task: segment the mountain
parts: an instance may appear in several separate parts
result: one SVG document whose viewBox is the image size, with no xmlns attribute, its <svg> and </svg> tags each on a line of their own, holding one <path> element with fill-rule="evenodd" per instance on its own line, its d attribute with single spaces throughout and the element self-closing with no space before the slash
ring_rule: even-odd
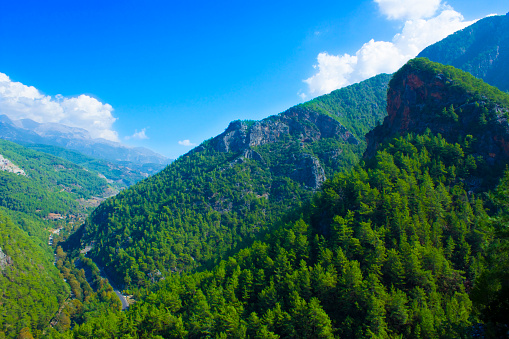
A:
<svg viewBox="0 0 509 339">
<path fill-rule="evenodd" d="M 96 172 L 107 180 L 109 184 L 120 190 L 130 186 L 148 177 L 150 173 L 157 173 L 162 167 L 158 164 L 140 164 L 132 166 L 129 162 L 114 162 L 91 157 L 75 151 L 56 146 L 40 144 L 23 144 L 26 148 L 53 155 L 74 163 L 89 170 Z"/>
<path fill-rule="evenodd" d="M 361 83 L 339 90 L 260 121 L 233 121 L 222 134 L 207 141 L 172 163 L 164 170 L 101 204 L 87 221 L 81 242 L 93 245 L 91 256 L 103 265 L 113 278 L 126 285 L 143 286 L 175 271 L 186 271 L 205 265 L 211 265 L 219 259 L 247 245 L 269 230 L 268 226 L 275 222 L 285 213 L 306 203 L 323 182 L 335 172 L 350 168 L 357 163 L 366 145 L 362 134 L 384 118 L 386 90 L 390 75 L 380 75 Z"/>
<path fill-rule="evenodd" d="M 485 18 L 462 30 L 455 33 L 423 50 L 417 57 L 426 57 L 432 61 L 453 66 L 468 72 L 490 84 L 504 91 L 509 91 L 509 71 L 506 66 L 509 64 L 509 13 L 504 16 L 492 16 Z"/>
<path fill-rule="evenodd" d="M 428 130 L 435 134 L 439 133 L 450 143 L 467 144 L 472 157 L 487 171 L 502 171 L 509 158 L 509 130 L 507 126 L 509 101 L 505 93 L 464 72 L 453 67 L 431 62 L 424 58 L 417 58 L 409 62 L 393 75 L 388 93 L 388 117 L 381 126 L 377 127 L 367 135 L 368 147 L 366 155 L 372 156 L 383 141 L 410 132 L 422 134 Z M 490 186 L 490 177 L 485 172 L 474 184 L 472 189 L 482 189 Z"/>
<path fill-rule="evenodd" d="M 75 164 L 54 156 L 31 150 L 17 144 L 0 139 L 0 153 L 2 160 L 0 164 L 0 179 L 2 183 L 0 187 L 1 192 L 0 205 L 10 209 L 32 214 L 37 213 L 43 217 L 50 213 L 62 213 L 66 211 L 80 211 L 78 199 L 90 199 L 94 197 L 102 197 L 111 195 L 110 189 L 105 179 L 98 174 L 87 170 Z"/>
<path fill-rule="evenodd" d="M 74 328 L 70 335 L 76 338 L 104 335 L 103 323 L 108 325 L 107 334 L 116 338 L 135 332 L 139 337 L 331 338 L 335 337 L 356 338 L 422 338 L 503 337 L 507 334 L 507 259 L 509 251 L 507 224 L 509 217 L 509 171 L 504 177 L 500 170 L 508 161 L 505 144 L 508 125 L 509 96 L 465 72 L 420 58 L 408 62 L 390 81 L 387 97 L 388 117 L 368 136 L 369 146 L 360 164 L 323 182 L 310 202 L 292 211 L 287 210 L 282 222 L 265 219 L 267 231 L 264 237 L 210 268 L 187 274 L 171 274 L 137 295 L 139 299 L 125 314 L 104 315 Z M 114 204 L 97 217 L 110 219 L 111 238 L 116 238 L 118 246 L 111 245 L 111 257 L 117 251 L 126 258 L 127 249 L 122 242 L 122 224 L 131 223 L 133 232 L 126 234 L 133 239 L 142 231 L 147 235 L 165 231 L 161 246 L 173 236 L 155 221 L 151 229 L 140 227 L 140 220 L 158 219 L 157 201 L 148 201 L 132 219 L 121 219 L 131 205 Z M 250 131 L 275 131 L 284 135 L 283 122 L 295 112 L 308 113 L 298 106 L 273 118 L 273 129 L 264 129 L 265 121 L 250 126 L 238 123 L 218 138 L 211 140 L 182 161 L 230 140 L 229 146 L 243 148 L 251 143 Z M 203 240 L 216 239 L 210 227 L 198 218 L 195 223 L 208 232 Z M 148 263 L 150 259 L 132 257 L 127 268 Z M 152 193 L 141 184 L 124 192 Z M 503 176 L 498 187 L 491 193 L 492 183 Z M 199 182 L 184 175 L 176 180 Z M 169 230 L 177 229 L 178 221 L 172 220 Z M 264 158 L 259 146 L 250 146 Z M 306 118 L 299 125 L 312 126 Z M 187 195 L 178 196 L 178 201 L 186 201 Z M 135 240 L 134 244 L 146 241 L 147 237 Z M 155 249 L 149 254 L 154 258 Z"/>
<path fill-rule="evenodd" d="M 111 187 L 99 173 L 91 171 L 65 160 L 48 154 L 35 151 L 5 140 L 0 140 L 0 208 L 3 214 L 15 221 L 28 234 L 37 238 L 43 244 L 47 243 L 49 232 L 45 229 L 57 227 L 48 220 L 58 220 L 77 221 L 85 216 L 106 197 L 113 195 L 118 191 Z"/>
<path fill-rule="evenodd" d="M 29 119 L 12 120 L 5 115 L 0 115 L 0 138 L 25 145 L 36 144 L 41 144 L 62 147 L 69 150 L 77 151 L 91 157 L 102 159 L 130 168 L 139 172 L 140 176 L 145 170 L 146 176 L 157 172 L 163 168 L 169 163 L 168 159 L 148 149 L 141 147 L 128 147 L 119 143 L 103 139 L 92 139 L 89 132 L 81 128 L 71 127 L 55 123 L 39 123 Z"/>
</svg>

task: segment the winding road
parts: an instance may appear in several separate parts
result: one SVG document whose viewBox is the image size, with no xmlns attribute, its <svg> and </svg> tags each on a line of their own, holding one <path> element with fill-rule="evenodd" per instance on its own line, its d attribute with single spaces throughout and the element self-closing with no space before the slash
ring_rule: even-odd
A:
<svg viewBox="0 0 509 339">
<path fill-rule="evenodd" d="M 107 275 L 103 268 L 98 265 L 95 263 L 96 265 L 99 269 L 101 278 L 106 279 L 107 279 L 109 283 L 112 287 L 115 293 L 120 300 L 122 305 L 122 311 L 123 311 L 129 308 L 129 305 L 125 296 L 121 293 L 119 289 L 117 289 L 113 282 Z M 93 248 L 90 246 L 86 246 L 85 249 L 84 249 L 79 252 L 83 254 L 87 257 L 88 252 Z"/>
<path fill-rule="evenodd" d="M 122 305 L 122 311 L 127 310 L 125 309 L 129 308 L 129 305 L 126 298 L 116 287 L 113 283 L 113 281 L 107 276 L 105 272 L 102 268 L 98 266 L 99 270 L 100 270 L 100 274 L 103 279 L 107 279 L 109 283 L 112 287 L 115 293 L 120 300 Z"/>
<path fill-rule="evenodd" d="M 129 305 L 126 298 L 123 294 L 121 294 L 119 290 L 115 289 L 114 290 L 115 294 L 117 295 L 120 300 L 122 304 L 122 311 L 126 310 L 129 306 Z"/>
</svg>

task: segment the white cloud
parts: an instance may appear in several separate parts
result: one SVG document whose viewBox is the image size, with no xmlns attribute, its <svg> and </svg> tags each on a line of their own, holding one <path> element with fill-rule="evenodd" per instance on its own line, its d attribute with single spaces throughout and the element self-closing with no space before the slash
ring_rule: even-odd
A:
<svg viewBox="0 0 509 339">
<path fill-rule="evenodd" d="M 73 127 L 78 127 L 88 130 L 93 138 L 102 138 L 113 141 L 118 141 L 118 133 L 111 128 L 116 119 L 112 114 L 113 109 L 111 105 L 102 103 L 95 98 L 85 95 L 81 95 L 77 97 L 64 97 L 60 94 L 53 97 L 40 93 L 34 86 L 27 86 L 19 82 L 13 82 L 6 74 L 0 73 L 0 114 L 5 114 L 14 120 L 26 118 L 42 123 L 46 123 L 50 122 L 59 123 Z"/>
<path fill-rule="evenodd" d="M 387 19 L 398 20 L 428 18 L 434 16 L 441 4 L 441 0 L 373 0 L 379 5 L 380 11 L 389 18 Z"/>
<path fill-rule="evenodd" d="M 357 57 L 346 54 L 342 56 L 331 55 L 325 52 L 319 54 L 317 58 L 318 65 L 313 66 L 318 69 L 318 73 L 303 81 L 308 84 L 310 93 L 316 93 L 320 94 L 327 93 L 335 89 L 343 87 L 351 83 L 350 82 L 349 78 L 354 71 L 357 63 Z"/>
<path fill-rule="evenodd" d="M 187 140 L 178 141 L 178 144 L 181 145 L 189 147 L 196 146 L 198 145 L 195 143 L 190 142 L 190 140 L 186 139 Z"/>
<path fill-rule="evenodd" d="M 442 6 L 442 12 L 427 20 L 420 18 L 406 21 L 401 32 L 395 35 L 391 41 L 379 41 L 371 40 L 363 45 L 354 55 L 332 55 L 325 52 L 320 53 L 317 58 L 317 63 L 314 67 L 319 70 L 316 74 L 304 81 L 308 86 L 309 94 L 318 95 L 328 93 L 336 89 L 358 82 L 381 73 L 393 73 L 426 47 L 444 38 L 453 33 L 470 25 L 476 21 L 465 21 L 462 15 L 448 6 Z M 385 12 L 395 18 L 409 16 L 408 14 L 398 16 L 390 10 L 398 4 L 404 7 L 403 1 L 375 0 L 380 4 L 385 6 Z M 435 13 L 430 9 L 431 5 L 427 7 L 423 5 L 421 9 L 417 10 L 421 14 L 415 16 L 425 17 L 424 13 Z M 431 1 L 430 4 L 438 8 L 440 2 Z M 412 2 L 421 2 L 412 0 Z"/>
<path fill-rule="evenodd" d="M 131 139 L 137 139 L 141 140 L 145 139 L 149 139 L 147 135 L 146 134 L 146 128 L 143 128 L 141 131 L 135 130 L 135 133 L 131 136 L 127 136 L 124 138 L 128 140 Z"/>
</svg>

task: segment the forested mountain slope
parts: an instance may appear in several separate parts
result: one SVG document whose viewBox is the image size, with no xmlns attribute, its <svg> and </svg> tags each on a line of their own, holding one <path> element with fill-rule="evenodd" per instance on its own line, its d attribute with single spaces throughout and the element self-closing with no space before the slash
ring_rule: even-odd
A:
<svg viewBox="0 0 509 339">
<path fill-rule="evenodd" d="M 82 242 L 94 245 L 91 255 L 102 262 L 108 271 L 121 282 L 135 286 L 142 286 L 151 281 L 155 281 L 173 271 L 187 270 L 207 264 L 254 240 L 285 213 L 299 206 L 311 196 L 332 173 L 349 168 L 357 163 L 365 148 L 362 132 L 371 128 L 385 116 L 386 87 L 390 76 L 380 75 L 361 83 L 339 90 L 260 121 L 234 121 L 221 135 L 209 140 L 174 162 L 161 172 L 108 200 L 95 211 L 87 223 Z M 344 127 L 349 126 L 355 133 Z"/>
<path fill-rule="evenodd" d="M 19 228 L 14 222 L 0 213 L 0 338 L 14 338 L 22 333 L 41 334 L 44 329 L 48 328 L 50 321 L 56 314 L 60 305 L 69 295 L 69 288 L 59 275 L 59 271 L 53 264 L 53 255 L 51 251 L 45 250 L 30 236 Z"/>
<path fill-rule="evenodd" d="M 424 58 L 417 58 L 409 62 L 393 75 L 388 92 L 388 116 L 382 125 L 377 127 L 367 135 L 368 147 L 366 155 L 373 155 L 375 150 L 385 140 L 410 132 L 421 134 L 428 130 L 434 133 L 440 133 L 448 142 L 466 145 L 471 156 L 469 161 L 475 160 L 482 171 L 480 176 L 467 183 L 473 189 L 487 188 L 494 183 L 489 180 L 495 176 L 488 174 L 498 172 L 497 178 L 509 160 L 509 130 L 507 126 L 509 101 L 507 94 L 456 68 L 431 62 Z"/>
<path fill-rule="evenodd" d="M 107 181 L 96 172 L 91 171 L 58 157 L 29 149 L 9 141 L 0 140 L 0 338 L 30 337 L 30 334 L 40 338 L 51 331 L 50 321 L 58 315 L 59 328 L 67 329 L 70 325 L 65 323 L 66 316 L 58 312 L 66 299 L 70 298 L 70 304 L 84 312 L 91 312 L 101 308 L 115 307 L 116 298 L 113 292 L 96 284 L 95 289 L 105 293 L 97 298 L 85 279 L 85 274 L 77 269 L 68 261 L 61 263 L 65 258 L 61 251 L 54 255 L 54 248 L 48 245 L 49 236 L 55 241 L 75 225 L 79 225 L 81 221 L 91 210 L 90 206 L 99 202 L 99 197 L 112 194 Z"/>
<path fill-rule="evenodd" d="M 165 165 L 144 164 L 140 164 L 133 168 L 131 163 L 127 162 L 112 162 L 105 160 L 91 157 L 75 151 L 56 146 L 41 144 L 24 144 L 24 147 L 41 152 L 48 153 L 74 163 L 84 168 L 98 173 L 106 178 L 109 184 L 119 189 L 123 189 L 132 185 L 146 178 L 150 174 L 154 174 L 163 169 Z"/>
<path fill-rule="evenodd" d="M 507 257 L 508 239 L 507 235 L 509 172 L 493 194 L 484 194 L 487 184 L 482 182 L 473 192 L 469 183 L 500 172 L 491 169 L 508 162 L 502 142 L 508 127 L 509 95 L 476 81 L 470 74 L 421 59 L 410 61 L 390 82 L 387 106 L 395 108 L 385 120 L 370 136 L 370 150 L 361 164 L 324 182 L 310 204 L 287 216 L 285 223 L 267 233 L 263 241 L 258 241 L 211 269 L 195 273 L 169 275 L 150 289 L 127 313 L 109 314 L 73 328 L 72 337 L 103 337 L 128 335 L 138 337 L 333 338 L 456 338 L 474 336 L 499 337 L 507 332 L 506 314 L 509 288 L 506 279 Z M 438 124 L 432 123 L 438 113 L 447 127 L 445 137 L 437 133 Z M 458 136 L 452 141 L 454 128 L 461 125 L 469 127 L 467 137 Z M 484 153 L 483 140 L 494 148 Z M 432 88 L 441 88 L 449 92 L 436 92 Z M 475 128 L 474 124 L 485 124 L 486 128 Z M 451 94 L 450 101 L 440 93 Z"/>
<path fill-rule="evenodd" d="M 108 185 L 105 179 L 100 177 L 97 173 L 89 171 L 75 164 L 54 156 L 28 149 L 8 141 L 0 140 L 0 154 L 3 158 L 0 174 L 0 205 L 14 211 L 18 211 L 46 218 L 49 213 L 66 215 L 83 211 L 86 207 L 80 206 L 79 199 L 88 199 L 94 196 L 100 197 L 108 193 Z M 17 174 L 7 170 L 10 163 L 21 171 Z"/>
<path fill-rule="evenodd" d="M 468 72 L 490 84 L 504 91 L 509 91 L 509 70 L 507 66 L 509 63 L 509 13 L 504 16 L 492 16 L 485 18 L 462 30 L 455 33 L 423 50 L 417 57 L 425 57 L 433 61 L 453 66 Z"/>
</svg>

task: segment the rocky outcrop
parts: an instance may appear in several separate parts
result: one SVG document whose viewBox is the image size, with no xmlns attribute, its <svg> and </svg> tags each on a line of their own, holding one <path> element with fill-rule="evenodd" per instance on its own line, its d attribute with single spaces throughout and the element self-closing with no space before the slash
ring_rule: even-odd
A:
<svg viewBox="0 0 509 339">
<path fill-rule="evenodd" d="M 441 72 L 440 64 L 431 63 L 424 59 L 414 59 L 402 68 L 393 78 L 389 86 L 387 97 L 387 109 L 388 115 L 381 126 L 374 129 L 366 136 L 368 144 L 365 156 L 369 158 L 374 155 L 379 145 L 386 140 L 410 132 L 417 134 L 422 134 L 428 129 L 433 133 L 440 133 L 449 142 L 454 143 L 463 139 L 468 135 L 474 136 L 477 142 L 473 145 L 475 154 L 483 157 L 491 164 L 509 159 L 509 127 L 507 119 L 508 108 L 498 103 L 482 93 L 471 93 L 463 86 L 460 78 L 449 78 Z M 464 72 L 464 76 L 470 76 Z"/>
<path fill-rule="evenodd" d="M 325 171 L 318 157 L 311 155 L 305 150 L 306 146 L 325 138 L 329 138 L 356 145 L 360 143 L 352 133 L 334 118 L 303 107 L 296 106 L 278 115 L 272 116 L 260 121 L 233 121 L 223 133 L 211 140 L 211 146 L 216 151 L 225 153 L 230 152 L 239 155 L 228 164 L 232 166 L 243 163 L 249 158 L 266 165 L 266 160 L 253 147 L 269 144 L 281 143 L 281 148 L 290 147 L 286 144 L 289 140 L 298 142 L 300 150 L 297 150 L 285 159 L 278 159 L 276 164 L 270 164 L 271 170 L 278 175 L 286 176 L 310 189 L 317 189 L 326 180 Z M 203 151 L 207 148 L 201 146 L 194 149 L 190 154 Z M 337 156 L 343 150 L 339 149 L 329 155 L 332 157 Z"/>
<path fill-rule="evenodd" d="M 291 159 L 287 159 L 295 166 L 295 168 L 292 173 L 290 173 L 289 177 L 294 180 L 310 188 L 317 189 L 326 179 L 325 172 L 317 158 L 308 154 L 299 154 L 296 156 L 294 155 Z"/>
<path fill-rule="evenodd" d="M 0 247 L 0 270 L 1 270 L 5 269 L 8 265 L 12 265 L 13 262 L 11 257 L 6 255 L 2 250 Z"/>
<path fill-rule="evenodd" d="M 280 114 L 257 122 L 233 121 L 223 133 L 213 139 L 214 148 L 218 151 L 223 152 L 241 152 L 251 147 L 278 142 L 285 136 L 292 136 L 297 138 L 303 142 L 312 142 L 324 138 L 338 137 L 351 144 L 357 144 L 360 142 L 347 129 L 336 120 L 328 116 L 304 109 L 298 107 L 294 107 Z"/>
<path fill-rule="evenodd" d="M 261 121 L 233 121 L 224 132 L 212 140 L 211 144 L 214 150 L 220 152 L 231 152 L 239 155 L 230 163 L 230 167 L 242 163 L 247 159 L 252 159 L 261 163 L 266 164 L 264 156 L 252 148 L 268 144 L 281 143 L 282 148 L 289 147 L 285 143 L 290 140 L 299 142 L 300 148 L 286 158 L 277 160 L 278 164 L 271 164 L 271 170 L 276 172 L 280 175 L 286 176 L 310 189 L 317 189 L 326 179 L 325 172 L 318 158 L 304 150 L 306 146 L 325 138 L 329 138 L 356 145 L 360 143 L 353 134 L 334 118 L 302 107 L 296 106 L 278 115 L 269 117 Z M 204 147 L 194 149 L 191 153 L 203 151 Z M 340 153 L 341 149 L 336 151 Z"/>
</svg>

